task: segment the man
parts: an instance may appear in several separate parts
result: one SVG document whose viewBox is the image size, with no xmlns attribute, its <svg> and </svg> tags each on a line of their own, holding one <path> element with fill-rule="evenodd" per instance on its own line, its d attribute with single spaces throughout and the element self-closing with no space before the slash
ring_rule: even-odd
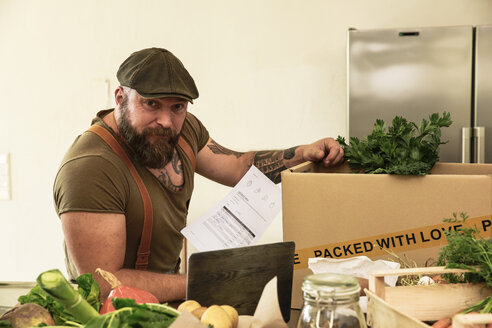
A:
<svg viewBox="0 0 492 328">
<path fill-rule="evenodd" d="M 253 164 L 276 183 L 280 182 L 280 171 L 306 161 L 321 162 L 325 165 L 335 165 L 343 160 L 343 151 L 335 140 L 328 138 L 286 150 L 237 152 L 225 148 L 209 137 L 209 133 L 197 118 L 187 111 L 188 104 L 198 97 L 198 91 L 192 78 L 179 59 L 165 49 L 151 48 L 135 52 L 120 67 L 117 74 L 120 85 L 115 91 L 116 108 L 99 112 L 93 122 L 111 133 L 131 160 L 150 195 L 154 215 L 147 271 L 135 269 L 136 255 L 142 232 L 144 207 L 137 184 L 124 161 L 106 142 L 93 132 L 87 131 L 77 138 L 63 159 L 54 184 L 54 196 L 56 209 L 61 221 L 67 249 L 67 266 L 72 277 L 86 272 L 93 273 L 97 267 L 114 273 L 123 284 L 147 290 L 156 296 L 161 302 L 185 298 L 186 276 L 173 273 L 178 261 L 183 239 L 180 230 L 185 226 L 187 211 L 193 188 L 193 158 L 196 158 L 196 173 L 225 185 L 234 186 Z M 103 298 L 109 293 L 109 285 L 95 275 L 101 286 Z M 178 145 L 181 136 L 187 147 Z M 184 150 L 191 148 L 191 155 Z"/>
</svg>

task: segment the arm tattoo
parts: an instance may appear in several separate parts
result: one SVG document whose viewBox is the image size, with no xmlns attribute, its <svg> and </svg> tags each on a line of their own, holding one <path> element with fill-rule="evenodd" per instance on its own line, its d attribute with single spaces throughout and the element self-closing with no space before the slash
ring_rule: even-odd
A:
<svg viewBox="0 0 492 328">
<path fill-rule="evenodd" d="M 279 183 L 281 180 L 281 172 L 287 168 L 283 160 L 288 160 L 293 158 L 297 147 L 293 147 L 285 150 L 273 151 L 260 151 L 256 153 L 252 163 L 274 183 Z"/>
<path fill-rule="evenodd" d="M 285 150 L 284 153 L 284 159 L 289 160 L 287 159 L 292 159 L 294 157 L 296 149 L 299 147 L 297 146 L 295 147 L 293 147 Z"/>
<path fill-rule="evenodd" d="M 241 157 L 245 153 L 233 151 L 226 148 L 220 145 L 213 140 L 211 140 L 211 145 L 208 145 L 208 147 L 214 154 L 233 155 L 237 158 Z"/>
</svg>

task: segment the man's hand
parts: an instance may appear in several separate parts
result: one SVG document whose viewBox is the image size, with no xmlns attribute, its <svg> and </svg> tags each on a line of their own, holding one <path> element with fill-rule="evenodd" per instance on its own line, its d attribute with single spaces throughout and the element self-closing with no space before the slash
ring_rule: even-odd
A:
<svg viewBox="0 0 492 328">
<path fill-rule="evenodd" d="M 344 153 L 343 149 L 337 141 L 332 138 L 325 138 L 308 145 L 300 146 L 301 150 L 302 157 L 304 161 L 308 161 L 319 162 L 325 166 L 331 166 L 339 164 L 343 161 Z"/>
</svg>

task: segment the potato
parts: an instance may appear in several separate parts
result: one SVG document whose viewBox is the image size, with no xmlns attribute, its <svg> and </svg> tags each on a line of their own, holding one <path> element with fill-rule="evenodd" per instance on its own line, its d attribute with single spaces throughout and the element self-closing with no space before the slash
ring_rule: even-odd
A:
<svg viewBox="0 0 492 328">
<path fill-rule="evenodd" d="M 213 325 L 214 328 L 233 328 L 233 320 L 230 316 L 221 306 L 217 305 L 211 305 L 203 314 L 201 320 L 202 323 L 206 325 Z"/>
<path fill-rule="evenodd" d="M 41 306 L 37 304 L 33 303 L 26 303 L 19 306 L 6 313 L 5 317 L 11 324 L 13 328 L 37 327 L 37 326 L 42 323 L 49 325 L 56 325 L 48 310 Z"/>
<path fill-rule="evenodd" d="M 202 306 L 198 308 L 194 310 L 193 310 L 192 314 L 200 320 L 203 314 L 207 309 L 207 307 L 204 307 Z"/>
<path fill-rule="evenodd" d="M 233 325 L 233 328 L 236 328 L 238 324 L 238 314 L 237 310 L 233 307 L 229 305 L 221 305 L 222 309 L 224 309 L 227 314 L 231 317 Z"/>
<path fill-rule="evenodd" d="M 179 305 L 177 309 L 180 312 L 187 311 L 191 313 L 196 309 L 201 307 L 201 306 L 197 301 L 191 300 L 187 300 Z"/>
</svg>

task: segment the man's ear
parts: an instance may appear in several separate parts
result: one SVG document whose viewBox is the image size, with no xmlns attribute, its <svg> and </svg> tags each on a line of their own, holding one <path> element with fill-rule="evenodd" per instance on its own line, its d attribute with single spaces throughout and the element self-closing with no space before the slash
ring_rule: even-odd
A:
<svg viewBox="0 0 492 328">
<path fill-rule="evenodd" d="M 125 93 L 122 86 L 119 86 L 115 91 L 115 102 L 118 108 L 122 102 L 125 96 Z"/>
</svg>

